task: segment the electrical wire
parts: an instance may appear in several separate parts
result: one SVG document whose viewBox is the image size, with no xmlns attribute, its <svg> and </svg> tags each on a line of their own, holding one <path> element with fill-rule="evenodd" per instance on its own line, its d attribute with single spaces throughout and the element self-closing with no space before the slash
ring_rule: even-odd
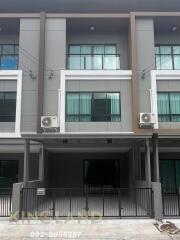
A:
<svg viewBox="0 0 180 240">
<path fill-rule="evenodd" d="M 28 51 L 22 47 L 19 46 L 19 52 L 27 58 L 32 62 L 38 65 L 39 65 L 39 60 Z M 143 69 L 139 69 L 135 70 L 138 72 L 142 72 L 143 75 L 144 73 L 144 75 L 148 73 L 152 70 L 152 67 L 155 67 L 155 63 L 152 64 L 147 67 Z M 54 69 L 50 67 L 45 64 L 45 70 L 43 71 L 48 72 L 47 74 L 44 74 L 49 76 L 49 71 L 50 72 L 59 72 L 61 72 L 59 71 L 63 69 Z M 29 72 L 33 70 L 29 68 L 22 63 L 21 62 L 21 66 L 22 66 L 26 69 L 26 73 L 30 74 L 31 73 Z M 53 76 L 59 76 L 60 74 L 61 73 L 56 74 L 54 73 Z M 163 64 L 165 63 L 169 60 L 167 60 L 162 63 Z M 38 78 L 38 74 L 34 74 L 37 76 Z"/>
</svg>

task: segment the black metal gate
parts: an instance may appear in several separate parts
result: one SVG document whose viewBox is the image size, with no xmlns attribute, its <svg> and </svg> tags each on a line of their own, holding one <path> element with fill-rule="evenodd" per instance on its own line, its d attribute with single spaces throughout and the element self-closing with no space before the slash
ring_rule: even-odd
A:
<svg viewBox="0 0 180 240">
<path fill-rule="evenodd" d="M 52 218 L 65 217 L 119 217 L 117 218 L 125 217 L 152 217 L 152 188 L 119 188 L 114 189 L 110 188 L 102 189 L 88 189 L 66 188 L 46 188 L 44 195 L 38 195 L 38 188 L 23 188 L 21 192 L 21 217 L 48 217 Z"/>
<path fill-rule="evenodd" d="M 0 188 L 0 217 L 9 217 L 11 213 L 12 203 L 11 205 L 12 193 L 12 189 L 6 188 Z"/>
<path fill-rule="evenodd" d="M 180 216 L 180 194 L 179 189 L 172 188 L 170 189 L 164 188 L 162 189 L 162 193 L 163 211 L 163 215 L 166 217 L 176 217 Z"/>
</svg>

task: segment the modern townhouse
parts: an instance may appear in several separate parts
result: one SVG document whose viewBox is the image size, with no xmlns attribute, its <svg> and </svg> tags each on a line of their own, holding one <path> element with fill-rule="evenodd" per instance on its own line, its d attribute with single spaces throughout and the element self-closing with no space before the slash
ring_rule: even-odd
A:
<svg viewBox="0 0 180 240">
<path fill-rule="evenodd" d="M 19 217 L 31 215 L 36 217 L 46 215 L 50 217 L 82 216 L 125 217 L 149 217 L 162 218 L 168 216 L 180 216 L 179 188 L 180 184 L 180 7 L 177 2 L 162 4 L 158 5 L 155 1 L 134 5 L 125 0 L 120 3 L 115 0 L 114 4 L 105 0 L 101 8 L 98 0 L 84 6 L 81 0 L 77 0 L 77 6 L 73 5 L 74 1 L 66 2 L 62 1 L 49 3 L 45 0 L 43 5 L 32 1 L 26 5 L 20 0 L 14 0 L 18 4 L 13 8 L 4 2 L 0 15 L 0 204 L 0 217 L 18 213 Z"/>
</svg>

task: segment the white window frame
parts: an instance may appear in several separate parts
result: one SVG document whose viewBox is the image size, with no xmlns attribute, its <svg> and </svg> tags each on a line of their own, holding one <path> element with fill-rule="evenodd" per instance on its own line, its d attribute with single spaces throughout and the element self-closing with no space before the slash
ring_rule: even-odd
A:
<svg viewBox="0 0 180 240">
<path fill-rule="evenodd" d="M 0 132 L 0 138 L 13 138 L 21 137 L 21 114 L 22 96 L 22 71 L 20 70 L 0 70 L 0 81 L 4 80 L 6 81 L 10 80 L 11 81 L 17 81 L 17 86 L 16 93 L 17 91 L 16 98 L 16 110 L 15 127 L 15 131 L 13 132 Z"/>
<path fill-rule="evenodd" d="M 71 80 L 80 80 L 84 81 L 89 80 L 95 81 L 100 80 L 105 80 L 109 81 L 110 79 L 119 81 L 124 80 L 131 80 L 132 78 L 132 71 L 130 70 L 115 70 L 117 71 L 111 70 L 61 70 L 60 73 L 60 89 L 58 89 L 59 93 L 59 97 L 58 102 L 59 100 L 58 107 L 58 115 L 60 126 L 60 133 L 65 133 L 65 127 L 66 121 L 65 123 L 66 103 L 66 81 Z M 127 132 L 129 133 L 127 134 L 131 133 L 133 132 Z"/>
<path fill-rule="evenodd" d="M 152 70 L 151 73 L 151 113 L 153 113 L 155 117 L 155 120 L 154 129 L 158 129 L 159 128 L 158 119 L 158 115 L 157 98 L 157 80 L 161 80 L 165 81 L 174 80 L 180 81 L 180 70 Z"/>
</svg>

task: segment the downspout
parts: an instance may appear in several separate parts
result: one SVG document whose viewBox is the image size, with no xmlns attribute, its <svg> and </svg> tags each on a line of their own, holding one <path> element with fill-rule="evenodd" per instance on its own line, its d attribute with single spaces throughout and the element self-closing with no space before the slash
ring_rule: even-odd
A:
<svg viewBox="0 0 180 240">
<path fill-rule="evenodd" d="M 46 13 L 44 12 L 40 12 L 40 27 L 39 46 L 39 53 L 38 72 L 38 97 L 37 116 L 37 134 L 42 132 L 41 125 L 41 116 L 43 116 L 43 111 L 44 93 L 44 79 L 45 61 L 45 35 L 46 17 Z"/>
<path fill-rule="evenodd" d="M 132 92 L 132 125 L 133 131 L 135 134 L 139 130 L 138 121 L 138 105 L 137 86 L 138 82 L 137 69 L 137 50 L 136 31 L 136 20 L 135 15 L 132 11 L 130 14 L 130 34 L 131 40 L 130 38 L 131 50 L 131 60 L 132 78 L 131 86 Z"/>
</svg>

